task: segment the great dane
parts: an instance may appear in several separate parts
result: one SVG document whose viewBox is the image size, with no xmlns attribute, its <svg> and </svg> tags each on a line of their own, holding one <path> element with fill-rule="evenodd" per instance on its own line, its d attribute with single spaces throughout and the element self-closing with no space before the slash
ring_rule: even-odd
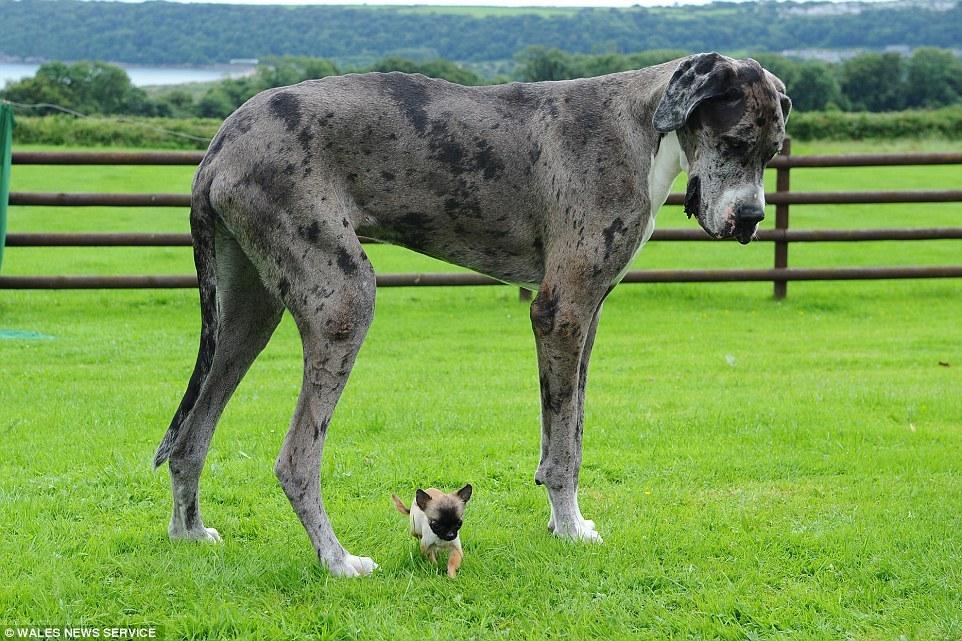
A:
<svg viewBox="0 0 962 641">
<path fill-rule="evenodd" d="M 320 560 L 334 576 L 368 575 L 377 565 L 370 559 L 349 554 L 335 536 L 320 496 L 319 468 L 326 432 L 375 310 L 375 273 L 357 237 L 363 235 L 399 245 L 539 292 L 529 310 L 537 347 L 541 393 L 541 454 L 534 481 L 546 486 L 551 509 L 549 528 L 558 537 L 600 542 L 593 522 L 583 517 L 577 501 L 587 367 L 602 303 L 653 231 L 656 214 L 681 170 L 689 174 L 685 209 L 713 237 L 749 242 L 764 214 L 763 170 L 783 142 L 790 104 L 783 83 L 756 63 L 707 52 L 636 71 L 569 81 L 466 87 L 417 75 L 377 73 L 331 77 L 261 92 L 229 116 L 212 142 L 193 180 L 190 221 L 200 295 L 202 324 L 199 353 L 187 390 L 154 459 L 157 467 L 168 459 L 173 497 L 170 537 L 220 541 L 218 531 L 204 526 L 198 503 L 198 483 L 214 429 L 229 398 L 276 328 L 285 307 L 294 318 L 303 343 L 303 383 L 293 418 L 274 469 Z"/>
</svg>

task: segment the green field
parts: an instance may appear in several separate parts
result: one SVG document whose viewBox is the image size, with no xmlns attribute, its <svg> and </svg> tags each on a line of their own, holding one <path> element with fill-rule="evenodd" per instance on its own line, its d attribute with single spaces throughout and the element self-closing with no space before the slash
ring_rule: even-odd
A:
<svg viewBox="0 0 962 641">
<path fill-rule="evenodd" d="M 43 336 L 0 340 L 0 424 L 5 452 L 0 461 L 0 625 L 159 625 L 164 638 L 479 639 L 784 639 L 959 640 L 962 630 L 962 282 L 792 283 L 787 301 L 772 301 L 770 284 L 623 285 L 609 297 L 596 341 L 588 392 L 581 506 L 605 538 L 604 546 L 574 545 L 548 537 L 545 492 L 531 482 L 538 458 L 538 375 L 527 310 L 510 287 L 387 289 L 378 292 L 377 315 L 332 425 L 322 472 L 328 510 L 345 547 L 382 565 L 370 579 L 332 580 L 321 569 L 271 470 L 298 393 L 301 358 L 294 325 L 287 317 L 228 407 L 215 439 L 201 486 L 205 521 L 226 539 L 221 547 L 167 541 L 170 500 L 166 470 L 151 472 L 150 461 L 194 365 L 199 317 L 195 291 L 0 292 L 0 332 L 35 332 Z M 463 531 L 466 559 L 458 579 L 452 582 L 422 561 L 388 495 L 410 496 L 418 485 L 454 488 L 467 481 L 476 487 Z M 6 252 L 2 274 L 190 273 L 189 249 L 11 249 Z M 190 168 L 14 168 L 13 191 L 188 191 Z M 10 210 L 9 231 L 185 231 L 185 210 L 18 208 Z M 792 266 L 959 264 L 962 241 L 792 245 Z M 793 207 L 792 224 L 806 229 L 962 225 L 962 205 Z M 801 190 L 958 188 L 959 167 L 793 170 L 792 187 Z M 771 266 L 769 243 L 651 243 L 640 255 L 636 268 Z M 371 246 L 368 252 L 380 272 L 451 269 L 398 248 Z M 947 143 L 921 142 L 888 145 L 796 144 L 795 154 L 958 148 Z M 693 227 L 677 207 L 663 210 L 658 227 Z"/>
</svg>

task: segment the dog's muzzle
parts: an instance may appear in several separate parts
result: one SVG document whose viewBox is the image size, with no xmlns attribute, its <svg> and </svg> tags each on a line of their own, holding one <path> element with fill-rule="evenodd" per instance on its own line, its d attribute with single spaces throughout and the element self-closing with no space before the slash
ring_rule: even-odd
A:
<svg viewBox="0 0 962 641">
<path fill-rule="evenodd" d="M 755 233 L 757 226 L 764 218 L 764 208 L 753 204 L 742 204 L 737 206 L 735 210 L 734 229 L 732 234 L 740 244 L 744 245 L 750 243 Z"/>
</svg>

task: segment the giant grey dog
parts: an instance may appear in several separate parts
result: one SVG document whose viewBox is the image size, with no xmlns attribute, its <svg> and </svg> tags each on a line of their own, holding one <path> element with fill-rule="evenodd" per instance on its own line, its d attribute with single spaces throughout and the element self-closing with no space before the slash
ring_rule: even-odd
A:
<svg viewBox="0 0 962 641">
<path fill-rule="evenodd" d="M 173 497 L 170 537 L 220 541 L 218 531 L 203 526 L 197 488 L 213 431 L 229 398 L 276 328 L 285 307 L 293 315 L 303 343 L 303 382 L 297 406 L 274 469 L 321 562 L 336 576 L 368 575 L 377 566 L 371 559 L 348 554 L 334 534 L 320 494 L 319 467 L 327 428 L 374 313 L 376 276 L 357 237 L 363 234 L 539 291 L 530 310 L 540 370 L 542 435 L 536 482 L 546 486 L 551 508 L 549 530 L 562 538 L 601 541 L 592 521 L 583 518 L 577 499 L 587 367 L 602 303 L 649 236 L 674 178 L 683 170 L 689 175 L 685 209 L 711 236 L 749 242 L 764 214 L 763 169 L 783 142 L 790 104 L 783 83 L 756 63 L 708 52 L 648 68 L 589 79 L 469 88 L 417 75 L 376 73 L 325 78 L 259 93 L 227 119 L 207 151 L 193 181 L 190 222 L 200 291 L 202 322 L 199 354 L 187 390 L 154 459 L 158 467 L 168 458 Z"/>
</svg>

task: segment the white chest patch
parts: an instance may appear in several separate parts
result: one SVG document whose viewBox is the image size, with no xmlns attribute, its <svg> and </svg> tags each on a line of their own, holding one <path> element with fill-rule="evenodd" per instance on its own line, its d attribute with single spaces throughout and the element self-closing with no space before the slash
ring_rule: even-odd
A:
<svg viewBox="0 0 962 641">
<path fill-rule="evenodd" d="M 675 132 L 671 132 L 662 138 L 657 153 L 653 153 L 648 178 L 648 191 L 651 208 L 650 220 L 652 229 L 654 219 L 660 209 L 664 205 L 673 182 L 682 170 L 683 154 Z"/>
<path fill-rule="evenodd" d="M 682 170 L 683 164 L 688 165 L 681 149 L 675 132 L 671 132 L 662 138 L 657 153 L 652 153 L 651 162 L 648 177 L 648 191 L 650 206 L 650 212 L 638 246 L 629 262 L 616 279 L 616 283 L 622 279 L 641 250 L 653 234 L 657 214 L 667 199 L 673 182 Z"/>
</svg>

